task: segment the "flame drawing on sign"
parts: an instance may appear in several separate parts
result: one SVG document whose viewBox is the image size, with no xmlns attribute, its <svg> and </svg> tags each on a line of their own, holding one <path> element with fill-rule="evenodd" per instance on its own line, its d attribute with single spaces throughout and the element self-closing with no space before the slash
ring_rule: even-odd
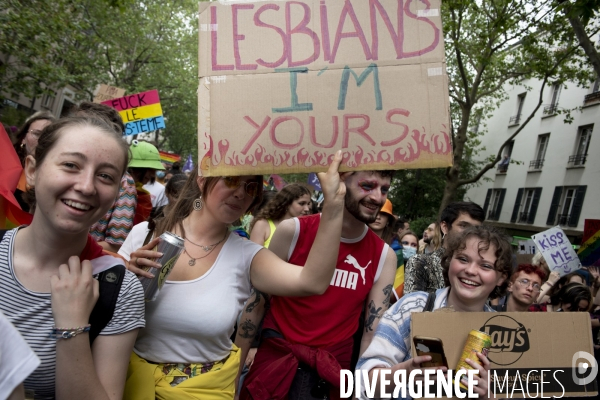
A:
<svg viewBox="0 0 600 400">
<path fill-rule="evenodd" d="M 409 163 L 417 161 L 425 153 L 440 155 L 445 155 L 451 152 L 451 144 L 447 126 L 443 123 L 441 131 L 428 133 L 424 127 L 412 130 L 411 134 L 405 136 L 399 143 L 380 150 L 366 150 L 359 146 L 352 150 L 344 150 L 342 164 L 350 168 L 355 168 L 361 165 L 382 164 L 394 165 L 398 163 Z M 259 164 L 269 164 L 277 167 L 285 165 L 291 167 L 295 165 L 307 167 L 327 167 L 333 159 L 332 149 L 328 152 L 316 150 L 311 153 L 304 146 L 295 151 L 274 149 L 268 154 L 265 147 L 257 143 L 253 152 L 246 155 L 234 151 L 230 152 L 230 144 L 227 139 L 223 139 L 218 142 L 218 151 L 213 153 L 213 141 L 211 136 L 207 135 L 210 141 L 210 148 L 204 157 L 211 157 L 211 166 L 217 166 L 222 163 L 229 166 L 251 166 L 255 167 Z"/>
</svg>

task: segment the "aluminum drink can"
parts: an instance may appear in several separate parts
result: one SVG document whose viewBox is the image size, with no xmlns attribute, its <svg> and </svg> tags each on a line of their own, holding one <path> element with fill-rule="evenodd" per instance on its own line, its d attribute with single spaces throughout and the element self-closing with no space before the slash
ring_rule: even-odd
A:
<svg viewBox="0 0 600 400">
<path fill-rule="evenodd" d="M 144 290 L 144 296 L 146 301 L 154 301 L 157 297 L 160 290 L 163 286 L 170 272 L 184 249 L 184 240 L 180 237 L 170 232 L 164 232 L 160 237 L 159 245 L 153 250 L 164 254 L 155 261 L 163 266 L 159 271 L 150 267 L 144 269 L 153 273 L 155 278 L 139 277 Z"/>
<path fill-rule="evenodd" d="M 492 344 L 491 336 L 483 332 L 475 330 L 471 330 L 468 336 L 460 358 L 456 367 L 455 372 L 463 368 L 468 370 L 473 369 L 470 365 L 466 363 L 465 359 L 468 358 L 481 366 L 482 364 L 476 354 L 477 352 L 481 353 L 487 357 L 487 355 Z M 467 392 L 467 388 L 461 381 L 460 388 Z"/>
</svg>

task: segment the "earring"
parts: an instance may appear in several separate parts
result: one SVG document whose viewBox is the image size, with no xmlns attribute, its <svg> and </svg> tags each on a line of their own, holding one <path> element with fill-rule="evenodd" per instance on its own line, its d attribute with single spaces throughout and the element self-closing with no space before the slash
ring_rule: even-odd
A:
<svg viewBox="0 0 600 400">
<path fill-rule="evenodd" d="M 194 200 L 194 210 L 196 211 L 200 211 L 203 207 L 203 202 L 200 195 L 200 197 Z"/>
</svg>

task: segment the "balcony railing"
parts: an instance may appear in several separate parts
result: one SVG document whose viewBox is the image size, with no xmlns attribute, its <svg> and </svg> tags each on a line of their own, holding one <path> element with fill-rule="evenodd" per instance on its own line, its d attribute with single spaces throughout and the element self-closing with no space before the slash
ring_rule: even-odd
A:
<svg viewBox="0 0 600 400">
<path fill-rule="evenodd" d="M 519 115 L 512 116 L 509 121 L 509 125 L 518 124 L 521 118 L 521 114 L 517 114 Z"/>
<path fill-rule="evenodd" d="M 599 91 L 588 94 L 584 98 L 584 105 L 588 105 L 587 104 L 600 102 L 600 91 Z"/>
<path fill-rule="evenodd" d="M 570 166 L 581 166 L 585 165 L 587 157 L 587 154 L 580 154 L 576 155 L 570 156 L 568 162 Z"/>
<path fill-rule="evenodd" d="M 497 173 L 504 174 L 506 174 L 509 166 L 508 164 L 498 164 L 497 169 Z"/>
<path fill-rule="evenodd" d="M 518 222 L 523 223 L 527 223 L 529 215 L 528 216 L 528 212 L 521 212 L 519 216 L 519 218 Z"/>
<path fill-rule="evenodd" d="M 543 112 L 544 115 L 552 115 L 556 114 L 558 108 L 557 104 L 551 104 L 553 105 L 548 105 L 544 107 Z"/>
<path fill-rule="evenodd" d="M 537 170 L 542 169 L 544 163 L 544 159 L 537 159 L 539 160 L 534 160 L 530 161 L 529 169 L 532 170 Z"/>
<path fill-rule="evenodd" d="M 558 214 L 557 217 L 559 226 L 560 225 L 567 225 L 569 221 L 570 217 L 570 214 Z"/>
</svg>

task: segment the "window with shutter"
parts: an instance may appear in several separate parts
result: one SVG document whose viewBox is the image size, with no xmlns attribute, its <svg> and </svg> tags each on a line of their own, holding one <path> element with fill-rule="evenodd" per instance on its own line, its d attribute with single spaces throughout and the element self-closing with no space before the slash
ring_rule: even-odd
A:
<svg viewBox="0 0 600 400">
<path fill-rule="evenodd" d="M 563 188 L 562 186 L 556 186 L 554 192 L 552 199 L 551 205 L 546 224 L 549 225 L 556 225 L 556 219 L 557 215 L 560 205 Z"/>
</svg>

